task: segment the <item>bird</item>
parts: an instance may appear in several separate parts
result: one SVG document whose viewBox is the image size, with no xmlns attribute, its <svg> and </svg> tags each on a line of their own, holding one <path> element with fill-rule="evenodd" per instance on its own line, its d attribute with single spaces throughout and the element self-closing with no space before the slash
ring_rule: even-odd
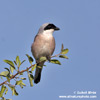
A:
<svg viewBox="0 0 100 100">
<path fill-rule="evenodd" d="M 42 69 L 43 69 L 43 66 L 45 62 L 46 61 L 40 62 L 40 60 L 41 57 L 46 57 L 47 60 L 50 61 L 52 55 L 55 49 L 55 38 L 53 36 L 53 32 L 61 29 L 59 28 L 53 24 L 51 23 L 46 23 L 42 25 L 39 30 L 37 34 L 34 39 L 34 42 L 32 43 L 31 50 L 32 54 L 36 61 L 37 65 L 34 78 L 34 83 L 36 84 L 40 82 Z M 41 67 L 38 67 L 39 66 Z"/>
</svg>

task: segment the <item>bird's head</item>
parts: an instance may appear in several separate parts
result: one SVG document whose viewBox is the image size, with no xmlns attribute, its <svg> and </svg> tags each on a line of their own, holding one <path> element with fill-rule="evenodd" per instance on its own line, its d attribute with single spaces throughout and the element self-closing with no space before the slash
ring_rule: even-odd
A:
<svg viewBox="0 0 100 100">
<path fill-rule="evenodd" d="M 58 27 L 51 23 L 46 23 L 42 25 L 39 30 L 39 33 L 44 33 L 48 34 L 49 33 L 54 33 L 52 32 L 60 30 Z"/>
</svg>

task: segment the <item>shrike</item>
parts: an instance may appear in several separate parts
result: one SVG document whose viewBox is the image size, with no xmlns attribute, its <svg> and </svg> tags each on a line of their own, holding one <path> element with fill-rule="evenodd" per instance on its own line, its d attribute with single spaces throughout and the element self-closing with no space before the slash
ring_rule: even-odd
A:
<svg viewBox="0 0 100 100">
<path fill-rule="evenodd" d="M 34 83 L 38 84 L 36 83 L 40 82 L 41 77 L 41 73 L 44 63 L 45 62 L 38 63 L 40 62 L 40 58 L 42 57 L 46 57 L 48 61 L 49 59 L 50 61 L 51 56 L 53 53 L 55 49 L 55 40 L 53 36 L 53 32 L 59 30 L 61 30 L 53 24 L 51 23 L 45 23 L 47 24 L 43 24 L 40 28 L 37 35 L 36 35 L 33 43 L 31 47 L 31 51 L 36 61 L 38 67 L 39 66 L 42 68 L 36 67 L 36 68 L 34 80 Z"/>
</svg>

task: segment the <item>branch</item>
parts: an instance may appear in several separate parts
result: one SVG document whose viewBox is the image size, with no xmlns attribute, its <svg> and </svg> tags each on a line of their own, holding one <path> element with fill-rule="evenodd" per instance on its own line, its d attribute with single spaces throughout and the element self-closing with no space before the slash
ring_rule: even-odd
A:
<svg viewBox="0 0 100 100">
<path fill-rule="evenodd" d="M 25 70 L 19 71 L 14 75 L 10 78 L 10 80 L 15 78 L 17 75 L 27 71 L 35 65 L 36 64 L 32 65 L 26 69 Z M 57 54 L 53 56 L 51 56 L 51 58 L 56 57 L 57 57 L 62 54 L 60 53 L 58 54 Z M 9 81 L 7 80 L 5 81 L 0 84 L 0 86 L 7 83 Z"/>
<path fill-rule="evenodd" d="M 14 75 L 10 78 L 10 80 L 16 77 L 17 75 L 29 70 L 31 68 L 35 65 L 36 64 L 32 65 L 26 69 L 21 71 L 19 71 Z M 9 81 L 7 80 L 3 82 L 0 84 L 0 86 L 7 83 Z"/>
<path fill-rule="evenodd" d="M 24 70 L 20 71 L 18 71 L 15 75 L 11 75 L 13 76 L 11 77 L 10 80 L 16 78 L 17 75 L 27 71 L 35 65 L 36 64 L 32 65 Z M 62 54 L 60 53 L 58 54 L 57 54 L 53 56 L 51 56 L 51 58 L 56 57 L 57 57 Z M 4 84 L 7 84 L 8 80 L 5 81 L 0 84 L 0 86 Z"/>
<path fill-rule="evenodd" d="M 35 65 L 36 64 L 32 65 L 26 69 L 25 70 L 19 71 L 14 75 L 10 78 L 10 80 L 15 78 L 17 75 L 27 71 Z M 51 58 L 56 57 L 57 57 L 62 54 L 60 53 L 58 54 L 57 54 L 53 56 L 51 56 Z M 0 86 L 7 83 L 9 81 L 7 80 L 5 81 L 0 84 Z"/>
</svg>

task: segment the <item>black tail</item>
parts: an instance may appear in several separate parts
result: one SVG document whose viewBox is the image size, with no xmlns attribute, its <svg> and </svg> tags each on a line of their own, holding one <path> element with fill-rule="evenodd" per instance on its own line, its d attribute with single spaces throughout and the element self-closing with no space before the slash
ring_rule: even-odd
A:
<svg viewBox="0 0 100 100">
<path fill-rule="evenodd" d="M 35 82 L 36 84 L 40 82 L 42 69 L 44 63 L 40 64 L 38 64 L 36 68 L 34 80 L 34 84 Z M 40 66 L 42 68 L 37 67 Z"/>
</svg>

